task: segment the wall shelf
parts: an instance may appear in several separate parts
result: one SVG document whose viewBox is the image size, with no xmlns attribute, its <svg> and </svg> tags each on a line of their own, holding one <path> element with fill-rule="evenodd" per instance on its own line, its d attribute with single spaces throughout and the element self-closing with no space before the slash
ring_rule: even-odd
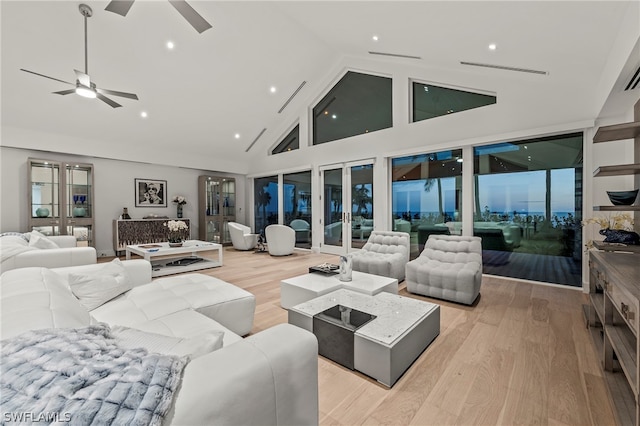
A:
<svg viewBox="0 0 640 426">
<path fill-rule="evenodd" d="M 613 205 L 609 206 L 593 206 L 593 210 L 596 211 L 640 211 L 640 207 L 639 205 L 635 205 L 627 206 L 621 205 L 615 206 L 617 205 Z"/>
<path fill-rule="evenodd" d="M 594 143 L 606 142 L 619 140 L 632 139 L 640 135 L 640 122 L 631 122 L 629 123 L 625 123 L 600 127 L 597 131 L 593 139 Z"/>
<path fill-rule="evenodd" d="M 593 172 L 593 177 L 619 176 L 623 175 L 627 175 L 640 174 L 640 164 L 628 164 L 624 165 L 600 166 Z"/>
</svg>

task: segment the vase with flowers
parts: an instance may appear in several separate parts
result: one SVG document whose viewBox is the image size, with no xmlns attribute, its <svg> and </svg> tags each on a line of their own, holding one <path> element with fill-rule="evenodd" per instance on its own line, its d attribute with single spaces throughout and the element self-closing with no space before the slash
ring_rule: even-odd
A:
<svg viewBox="0 0 640 426">
<path fill-rule="evenodd" d="M 187 234 L 188 227 L 184 221 L 178 220 L 171 220 L 162 224 L 167 227 L 168 231 L 168 241 L 170 247 L 178 247 L 182 246 L 184 240 Z"/>
<path fill-rule="evenodd" d="M 177 208 L 177 218 L 182 218 L 183 216 L 183 207 L 186 203 L 187 205 L 186 199 L 184 196 L 178 195 L 174 197 L 172 201 L 176 204 Z"/>
<path fill-rule="evenodd" d="M 599 234 L 605 236 L 604 243 L 617 243 L 635 245 L 640 244 L 640 236 L 634 230 L 634 217 L 629 213 L 619 213 L 614 215 L 606 217 L 599 216 L 587 219 L 582 222 L 583 225 L 596 224 L 600 226 Z M 587 249 L 594 248 L 593 240 L 589 240 L 585 245 Z"/>
</svg>

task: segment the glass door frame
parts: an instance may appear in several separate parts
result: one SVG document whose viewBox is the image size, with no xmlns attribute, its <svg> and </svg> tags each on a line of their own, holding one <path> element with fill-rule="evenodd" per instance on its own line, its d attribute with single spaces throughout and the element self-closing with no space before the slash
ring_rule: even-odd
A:
<svg viewBox="0 0 640 426">
<path fill-rule="evenodd" d="M 324 199 L 325 195 L 325 172 L 332 170 L 342 170 L 342 176 L 341 182 L 342 188 L 342 195 L 341 197 L 342 209 L 340 217 L 341 227 L 341 236 L 339 245 L 327 243 L 326 239 L 326 233 L 322 231 L 322 240 L 320 246 L 320 251 L 324 253 L 335 254 L 343 254 L 359 250 L 359 248 L 353 247 L 353 240 L 352 223 L 353 219 L 352 168 L 362 166 L 372 166 L 374 171 L 372 177 L 372 186 L 375 173 L 375 159 L 357 160 L 356 161 L 319 166 L 320 178 L 319 186 L 322 199 L 320 206 L 320 212 L 321 224 L 324 230 L 326 218 L 325 211 L 326 203 Z M 372 206 L 372 215 L 374 210 Z M 375 216 L 374 218 L 374 227 L 375 225 Z"/>
</svg>

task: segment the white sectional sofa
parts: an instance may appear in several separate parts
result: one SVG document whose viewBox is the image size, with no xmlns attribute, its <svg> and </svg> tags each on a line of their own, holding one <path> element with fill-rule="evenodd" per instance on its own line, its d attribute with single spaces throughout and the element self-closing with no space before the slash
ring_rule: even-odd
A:
<svg viewBox="0 0 640 426">
<path fill-rule="evenodd" d="M 4 235 L 0 237 L 0 273 L 12 269 L 36 266 L 51 268 L 91 264 L 95 264 L 97 260 L 96 250 L 92 247 L 76 247 L 77 242 L 75 236 L 38 236 L 36 241 L 31 241 L 31 233 L 11 233 L 11 235 Z"/>
<path fill-rule="evenodd" d="M 0 294 L 1 334 L 3 340 L 30 330 L 57 328 L 80 328 L 101 321 L 113 327 L 124 326 L 128 330 L 141 330 L 151 337 L 161 335 L 196 340 L 201 336 L 224 333 L 221 348 L 192 358 L 185 368 L 181 382 L 169 413 L 165 416 L 163 424 L 189 425 L 204 424 L 267 425 L 272 424 L 305 425 L 318 423 L 318 384 L 317 341 L 313 334 L 288 324 L 281 324 L 242 339 L 252 329 L 256 298 L 251 293 L 216 278 L 200 274 L 190 274 L 158 279 L 151 282 L 151 265 L 143 260 L 132 260 L 119 263 L 133 288 L 90 311 L 84 305 L 93 302 L 69 287 L 78 283 L 78 277 L 99 277 L 109 263 L 53 269 L 39 268 L 25 268 L 8 271 L 0 276 Z"/>
</svg>

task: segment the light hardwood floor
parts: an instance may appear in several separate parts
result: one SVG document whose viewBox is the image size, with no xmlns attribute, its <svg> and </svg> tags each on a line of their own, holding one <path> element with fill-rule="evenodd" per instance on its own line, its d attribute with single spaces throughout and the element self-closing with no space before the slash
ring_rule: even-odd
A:
<svg viewBox="0 0 640 426">
<path fill-rule="evenodd" d="M 347 369 L 323 358 L 319 357 L 319 400 L 321 425 L 561 425 L 611 425 L 615 422 L 595 351 L 583 320 L 581 307 L 587 297 L 579 291 L 525 283 L 484 276 L 480 298 L 475 306 L 470 307 L 409 294 L 402 283 L 400 294 L 440 304 L 441 308 L 441 333 L 390 390 L 364 375 Z M 201 271 L 244 288 L 256 296 L 257 302 L 253 334 L 287 320 L 287 313 L 279 306 L 279 284 L 281 279 L 305 273 L 310 266 L 325 262 L 337 263 L 336 256 L 297 251 L 292 256 L 276 257 L 225 248 L 223 267 Z"/>
</svg>

